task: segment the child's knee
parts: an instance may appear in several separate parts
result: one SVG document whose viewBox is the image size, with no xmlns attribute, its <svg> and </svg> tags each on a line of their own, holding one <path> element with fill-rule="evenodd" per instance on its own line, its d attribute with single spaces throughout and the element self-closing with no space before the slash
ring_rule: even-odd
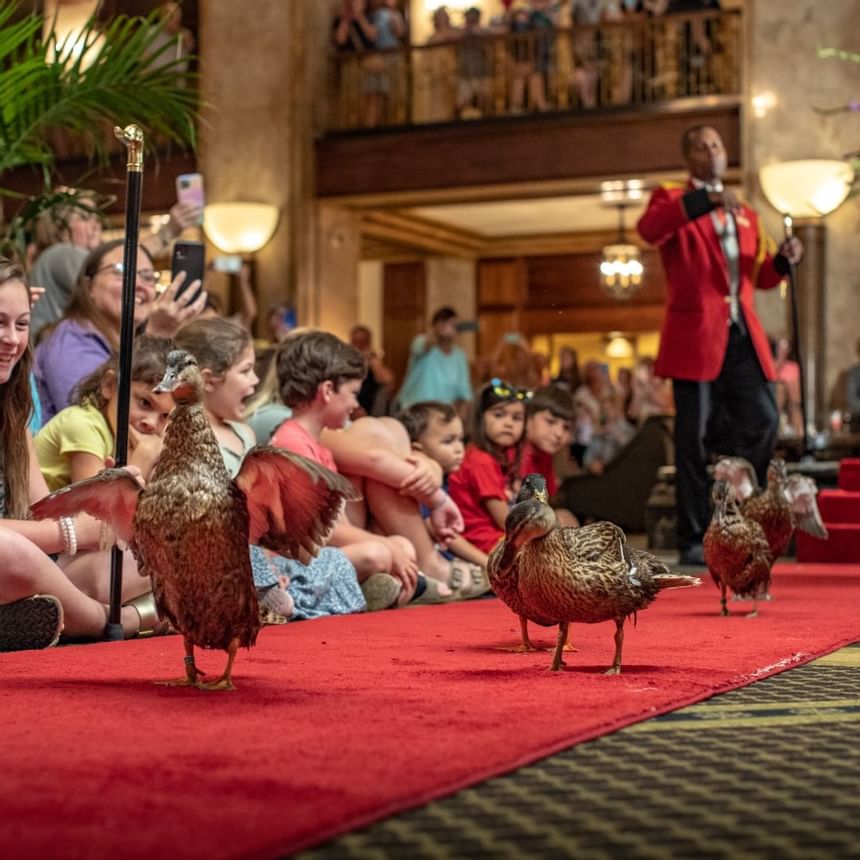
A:
<svg viewBox="0 0 860 860">
<path fill-rule="evenodd" d="M 397 545 L 400 550 L 408 555 L 410 560 L 415 561 L 417 557 L 416 551 L 414 545 L 407 539 L 399 535 L 391 535 L 388 539 Z"/>
</svg>

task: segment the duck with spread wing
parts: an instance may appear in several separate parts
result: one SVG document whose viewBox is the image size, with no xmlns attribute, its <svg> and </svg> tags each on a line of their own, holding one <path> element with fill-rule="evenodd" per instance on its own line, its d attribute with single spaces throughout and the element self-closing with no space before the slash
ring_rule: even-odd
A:
<svg viewBox="0 0 860 860">
<path fill-rule="evenodd" d="M 196 358 L 182 350 L 170 352 L 165 375 L 156 391 L 171 391 L 175 405 L 165 433 L 163 448 L 145 488 L 126 469 L 111 469 L 45 497 L 32 507 L 34 518 L 56 518 L 84 511 L 111 525 L 118 539 L 132 548 L 141 576 L 151 576 L 158 612 L 183 636 L 185 647 L 185 676 L 169 683 L 213 690 L 232 690 L 231 670 L 238 648 L 254 645 L 261 625 L 248 545 L 256 544 L 305 563 L 324 545 L 346 502 L 358 498 L 352 483 L 306 458 L 273 447 L 259 446 L 249 451 L 235 480 L 230 478 L 203 406 L 203 384 Z M 216 681 L 204 683 L 194 658 L 194 647 L 221 649 L 228 653 L 226 669 Z"/>
</svg>

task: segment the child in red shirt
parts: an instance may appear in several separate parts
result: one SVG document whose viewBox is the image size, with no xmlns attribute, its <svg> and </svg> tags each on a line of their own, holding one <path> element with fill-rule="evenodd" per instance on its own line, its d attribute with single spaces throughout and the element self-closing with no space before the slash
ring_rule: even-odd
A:
<svg viewBox="0 0 860 860">
<path fill-rule="evenodd" d="M 495 377 L 477 393 L 474 410 L 475 420 L 472 443 L 468 446 L 460 469 L 450 475 L 448 487 L 450 495 L 462 513 L 465 527 L 463 536 L 482 551 L 489 553 L 504 533 L 504 525 L 513 493 L 513 487 L 519 473 L 519 463 L 525 423 L 525 404 L 532 392 L 517 388 Z"/>
</svg>

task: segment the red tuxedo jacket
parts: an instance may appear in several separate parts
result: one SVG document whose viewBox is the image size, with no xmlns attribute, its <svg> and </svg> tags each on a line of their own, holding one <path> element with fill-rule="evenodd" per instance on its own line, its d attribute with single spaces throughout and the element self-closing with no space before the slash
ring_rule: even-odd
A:
<svg viewBox="0 0 860 860">
<path fill-rule="evenodd" d="M 661 377 L 697 381 L 711 381 L 717 378 L 723 364 L 729 333 L 729 277 L 728 268 L 712 218 L 708 213 L 690 221 L 681 199 L 684 195 L 695 190 L 693 183 L 664 185 L 655 190 L 637 228 L 642 238 L 658 247 L 666 275 L 668 297 L 655 373 Z M 739 245 L 739 300 L 745 322 L 765 376 L 773 380 L 775 372 L 768 340 L 754 309 L 754 288 L 771 289 L 784 279 L 773 266 L 774 243 L 762 232 L 756 212 L 743 204 L 735 218 Z"/>
</svg>

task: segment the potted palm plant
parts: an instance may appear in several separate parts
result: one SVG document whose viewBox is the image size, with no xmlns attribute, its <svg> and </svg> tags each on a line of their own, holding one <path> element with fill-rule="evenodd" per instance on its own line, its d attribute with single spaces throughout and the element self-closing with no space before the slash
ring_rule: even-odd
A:
<svg viewBox="0 0 860 860">
<path fill-rule="evenodd" d="M 163 37 L 164 20 L 157 10 L 145 18 L 120 15 L 103 24 L 92 19 L 73 37 L 62 40 L 39 14 L 21 14 L 17 1 L 0 0 L 0 240 L 3 252 L 23 259 L 24 237 L 41 211 L 58 203 L 75 204 L 75 192 L 55 189 L 57 134 L 72 135 L 97 165 L 106 161 L 113 145 L 106 129 L 135 122 L 145 130 L 148 146 L 155 140 L 194 148 L 197 92 L 185 58 L 170 57 L 170 40 Z M 27 166 L 41 171 L 43 194 L 24 198 L 3 183 L 10 171 Z"/>
</svg>

